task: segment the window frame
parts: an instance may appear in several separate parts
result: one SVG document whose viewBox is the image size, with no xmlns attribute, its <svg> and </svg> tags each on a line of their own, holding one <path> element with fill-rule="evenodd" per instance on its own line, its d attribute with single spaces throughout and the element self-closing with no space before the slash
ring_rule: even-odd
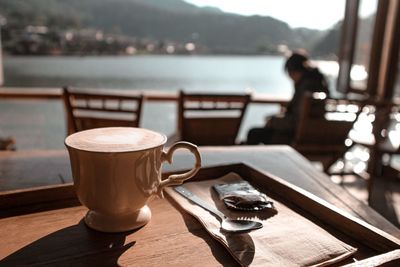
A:
<svg viewBox="0 0 400 267">
<path fill-rule="evenodd" d="M 350 75 L 355 55 L 357 32 L 359 27 L 358 22 L 359 19 L 358 12 L 360 5 L 360 0 L 346 0 L 345 16 L 342 27 L 342 32 L 339 50 L 339 72 L 337 82 L 337 91 L 346 94 L 350 93 L 363 94 L 371 98 L 384 99 L 392 99 L 394 95 L 394 89 L 397 76 L 397 69 L 399 53 L 400 39 L 400 1 L 396 0 L 379 0 L 376 13 L 370 51 L 369 54 L 368 78 L 366 88 L 355 88 L 350 85 Z"/>
</svg>

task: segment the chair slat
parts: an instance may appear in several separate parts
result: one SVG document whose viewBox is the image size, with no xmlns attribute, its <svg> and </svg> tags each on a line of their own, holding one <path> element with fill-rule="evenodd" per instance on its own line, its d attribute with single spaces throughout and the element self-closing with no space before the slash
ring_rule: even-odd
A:
<svg viewBox="0 0 400 267">
<path fill-rule="evenodd" d="M 121 109 L 105 108 L 87 107 L 74 107 L 74 110 L 89 111 L 100 111 L 105 112 L 122 113 L 134 113 L 138 110 L 136 108 L 134 109 Z"/>
<path fill-rule="evenodd" d="M 63 97 L 68 119 L 68 134 L 84 130 L 101 127 L 122 126 L 138 127 L 140 123 L 141 113 L 143 98 L 141 95 L 134 95 L 130 96 L 126 95 L 119 95 L 114 93 L 91 91 L 92 92 L 84 91 L 82 92 L 65 87 L 63 90 Z M 131 104 L 130 106 L 122 104 L 125 102 Z"/>
<path fill-rule="evenodd" d="M 245 112 L 250 99 L 250 95 L 236 95 L 228 94 L 224 95 L 218 94 L 202 94 L 184 93 L 182 90 L 179 97 L 178 113 L 178 126 L 181 139 L 192 142 L 198 145 L 232 145 L 236 144 L 236 138 Z"/>
<path fill-rule="evenodd" d="M 185 110 L 190 111 L 197 111 L 195 110 L 204 111 L 222 111 L 237 110 L 242 111 L 244 107 L 211 107 L 197 107 L 199 108 L 193 107 L 186 107 Z"/>
</svg>

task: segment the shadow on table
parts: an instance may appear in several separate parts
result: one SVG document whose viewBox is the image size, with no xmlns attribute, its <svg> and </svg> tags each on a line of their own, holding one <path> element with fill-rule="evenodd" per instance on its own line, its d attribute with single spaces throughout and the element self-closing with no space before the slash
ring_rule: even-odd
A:
<svg viewBox="0 0 400 267">
<path fill-rule="evenodd" d="M 11 254 L 0 261 L 0 266 L 24 266 L 28 265 L 53 266 L 118 266 L 118 259 L 124 252 L 135 245 L 135 242 L 125 244 L 126 236 L 132 233 L 130 232 L 108 234 L 95 231 L 87 228 L 82 219 L 79 224 L 62 229 L 41 238 Z"/>
</svg>

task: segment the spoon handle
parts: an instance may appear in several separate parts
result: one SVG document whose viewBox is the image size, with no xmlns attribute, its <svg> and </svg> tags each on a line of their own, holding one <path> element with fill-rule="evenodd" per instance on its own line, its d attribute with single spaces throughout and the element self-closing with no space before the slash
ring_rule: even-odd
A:
<svg viewBox="0 0 400 267">
<path fill-rule="evenodd" d="M 218 217 L 221 221 L 225 219 L 226 217 L 223 213 L 216 209 L 215 207 L 211 206 L 207 203 L 201 199 L 193 193 L 187 189 L 182 186 L 177 186 L 173 188 L 175 189 L 174 190 L 193 202 L 206 210 L 207 210 Z"/>
</svg>

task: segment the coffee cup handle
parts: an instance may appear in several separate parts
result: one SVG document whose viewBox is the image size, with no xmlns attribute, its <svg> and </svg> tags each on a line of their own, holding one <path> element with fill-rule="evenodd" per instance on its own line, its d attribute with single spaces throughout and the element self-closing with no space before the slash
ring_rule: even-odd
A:
<svg viewBox="0 0 400 267">
<path fill-rule="evenodd" d="M 167 151 L 163 151 L 161 157 L 161 162 L 166 161 L 171 164 L 172 164 L 173 153 L 178 149 L 188 149 L 195 157 L 195 162 L 194 166 L 190 171 L 180 174 L 174 174 L 170 175 L 167 179 L 161 181 L 158 188 L 158 195 L 163 199 L 163 188 L 167 186 L 174 185 L 180 185 L 186 180 L 194 176 L 199 170 L 201 166 L 201 157 L 196 145 L 185 141 L 181 141 L 172 145 Z"/>
</svg>

